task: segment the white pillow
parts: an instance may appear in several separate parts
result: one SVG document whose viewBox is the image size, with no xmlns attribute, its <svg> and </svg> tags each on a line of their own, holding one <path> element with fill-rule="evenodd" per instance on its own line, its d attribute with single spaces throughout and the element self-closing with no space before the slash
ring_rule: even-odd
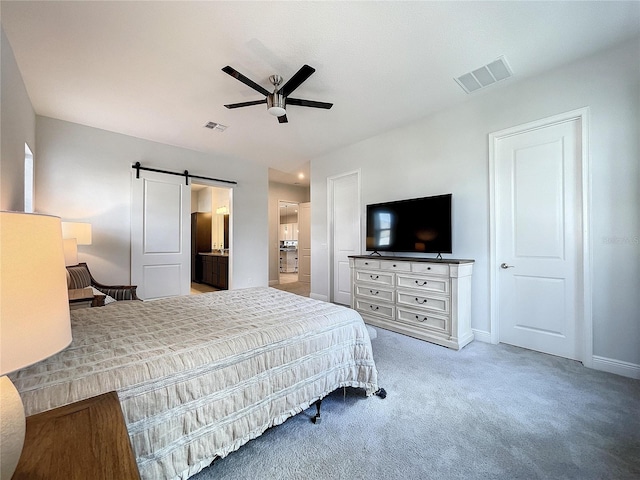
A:
<svg viewBox="0 0 640 480">
<path fill-rule="evenodd" d="M 94 295 L 103 295 L 105 296 L 104 305 L 107 305 L 113 302 L 116 302 L 116 300 L 112 297 L 108 295 L 107 295 L 93 287 L 91 287 L 92 290 Z"/>
</svg>

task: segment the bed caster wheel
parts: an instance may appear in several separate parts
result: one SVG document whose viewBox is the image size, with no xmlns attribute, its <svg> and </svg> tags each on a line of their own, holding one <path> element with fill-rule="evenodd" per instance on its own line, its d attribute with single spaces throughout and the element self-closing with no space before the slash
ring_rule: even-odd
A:
<svg viewBox="0 0 640 480">
<path fill-rule="evenodd" d="M 322 399 L 320 399 L 315 402 L 315 404 L 317 411 L 316 415 L 312 417 L 311 421 L 315 424 L 317 424 L 321 423 L 321 414 L 320 414 Z"/>
<path fill-rule="evenodd" d="M 387 393 L 385 389 L 383 388 L 381 388 L 375 392 L 374 395 L 378 396 L 382 399 L 385 399 L 387 395 Z"/>
</svg>

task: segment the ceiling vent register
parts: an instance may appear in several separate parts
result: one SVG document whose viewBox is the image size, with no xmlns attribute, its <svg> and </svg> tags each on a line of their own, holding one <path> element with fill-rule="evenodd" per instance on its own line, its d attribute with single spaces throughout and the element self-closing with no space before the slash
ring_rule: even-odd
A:
<svg viewBox="0 0 640 480">
<path fill-rule="evenodd" d="M 503 55 L 496 60 L 488 64 L 454 79 L 467 94 L 498 82 L 513 76 L 512 71 Z"/>
<path fill-rule="evenodd" d="M 224 132 L 226 128 L 229 128 L 227 126 L 217 123 L 209 121 L 203 126 L 206 128 L 217 131 L 222 132 Z"/>
</svg>

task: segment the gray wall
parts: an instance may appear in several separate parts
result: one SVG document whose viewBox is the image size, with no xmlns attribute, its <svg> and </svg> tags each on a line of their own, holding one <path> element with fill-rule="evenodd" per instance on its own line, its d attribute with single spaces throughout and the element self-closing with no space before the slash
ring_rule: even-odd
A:
<svg viewBox="0 0 640 480">
<path fill-rule="evenodd" d="M 267 218 L 268 172 L 266 167 L 222 156 L 216 156 L 153 142 L 50 118 L 37 116 L 37 139 L 39 151 L 36 173 L 36 210 L 61 216 L 63 220 L 88 222 L 92 223 L 93 245 L 79 247 L 79 259 L 90 263 L 92 273 L 103 283 L 122 283 L 130 279 L 130 229 L 132 165 L 139 161 L 146 166 L 180 172 L 186 169 L 192 174 L 238 181 L 238 185 L 233 188 L 232 288 L 268 285 L 268 231 Z"/>
<path fill-rule="evenodd" d="M 34 154 L 35 172 L 35 211 L 61 216 L 63 220 L 91 222 L 93 229 L 93 245 L 79 247 L 79 260 L 90 262 L 93 274 L 105 283 L 124 283 L 130 279 L 130 251 L 131 165 L 137 161 L 158 168 L 181 171 L 187 169 L 194 174 L 235 180 L 239 183 L 233 190 L 233 237 L 232 276 L 233 288 L 268 285 L 268 171 L 266 167 L 226 156 L 209 155 L 45 117 L 36 117 L 10 45 L 3 30 L 1 36 L 1 127 L 2 143 L 0 171 L 1 182 L 0 209 L 24 210 L 24 143 L 28 144 Z"/>
<path fill-rule="evenodd" d="M 1 53 L 1 64 L 0 68 L 1 80 L 0 100 L 1 110 L 1 129 L 0 136 L 1 140 L 0 167 L 0 210 L 24 211 L 24 144 L 28 144 L 34 155 L 34 162 L 37 162 L 36 141 L 36 117 L 10 45 L 2 29 L 0 33 Z"/>
<path fill-rule="evenodd" d="M 472 292 L 472 326 L 484 338 L 489 338 L 489 182 L 488 135 L 499 130 L 584 107 L 590 107 L 591 226 L 593 289 L 593 356 L 629 363 L 640 376 L 640 250 L 639 240 L 640 232 L 640 39 L 537 77 L 499 86 L 469 97 L 465 103 L 426 118 L 420 122 L 382 134 L 315 159 L 311 161 L 312 241 L 312 296 L 325 299 L 329 294 L 329 258 L 327 230 L 327 177 L 359 169 L 361 173 L 362 209 L 370 203 L 452 192 L 454 196 L 454 258 L 475 258 Z"/>
</svg>

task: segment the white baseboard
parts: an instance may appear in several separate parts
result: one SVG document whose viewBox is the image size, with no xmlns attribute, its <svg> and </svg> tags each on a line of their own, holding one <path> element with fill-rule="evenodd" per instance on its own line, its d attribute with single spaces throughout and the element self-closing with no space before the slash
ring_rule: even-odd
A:
<svg viewBox="0 0 640 480">
<path fill-rule="evenodd" d="M 594 355 L 592 358 L 592 364 L 589 368 L 619 375 L 635 379 L 640 379 L 640 365 L 623 361 Z M 490 332 L 480 330 L 472 329 L 475 340 L 487 343 L 491 343 L 491 336 Z"/>
<path fill-rule="evenodd" d="M 598 370 L 616 374 L 627 377 L 636 379 L 640 379 L 640 365 L 622 361 L 593 355 L 592 360 L 592 368 Z"/>
<path fill-rule="evenodd" d="M 474 339 L 481 342 L 487 343 L 491 343 L 491 336 L 490 332 L 478 330 L 476 329 L 472 329 L 474 335 Z"/>
<path fill-rule="evenodd" d="M 316 294 L 312 292 L 311 294 L 310 292 L 310 298 L 318 300 L 327 302 L 329 301 L 328 296 L 324 295 Z"/>
</svg>

